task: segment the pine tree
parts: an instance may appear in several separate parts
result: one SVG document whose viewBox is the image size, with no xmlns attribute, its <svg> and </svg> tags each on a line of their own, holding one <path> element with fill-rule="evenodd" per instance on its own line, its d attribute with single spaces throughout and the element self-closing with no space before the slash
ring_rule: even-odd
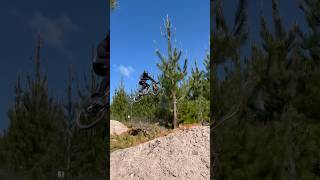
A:
<svg viewBox="0 0 320 180">
<path fill-rule="evenodd" d="M 261 16 L 261 28 L 260 32 L 261 40 L 258 44 L 253 44 L 251 54 L 248 58 L 241 55 L 227 56 L 226 61 L 235 62 L 235 66 L 229 66 L 225 68 L 226 75 L 224 79 L 214 79 L 215 96 L 213 100 L 217 109 L 213 111 L 222 117 L 225 113 L 225 109 L 235 101 L 239 95 L 245 97 L 240 112 L 230 120 L 214 130 L 217 135 L 215 139 L 215 177 L 227 179 L 317 179 L 319 175 L 319 164 L 318 145 L 320 141 L 316 138 L 319 134 L 318 127 L 318 120 L 319 114 L 317 110 L 319 106 L 319 70 L 317 66 L 317 55 L 310 52 L 318 47 L 318 43 L 311 43 L 309 36 L 313 38 L 313 42 L 318 40 L 311 29 L 310 34 L 303 34 L 295 24 L 287 29 L 282 23 L 278 8 L 278 1 L 272 0 L 273 29 L 269 30 L 265 19 Z M 316 1 L 306 0 L 304 6 L 308 19 L 313 19 L 313 23 L 310 23 L 310 29 L 317 24 L 317 12 L 311 13 L 313 8 L 317 6 Z M 233 51 L 219 51 L 219 48 L 225 48 L 224 44 L 220 44 L 221 40 L 216 43 L 213 55 L 217 56 L 220 53 Z M 242 91 L 242 82 L 248 82 L 247 92 Z M 220 64 L 214 64 L 216 70 Z M 242 64 L 237 64 L 240 59 Z"/>
<path fill-rule="evenodd" d="M 240 107 L 244 108 L 243 93 L 245 90 L 245 81 L 244 76 L 240 70 L 241 59 L 239 54 L 240 50 L 245 44 L 248 37 L 247 24 L 247 16 L 246 12 L 247 2 L 246 0 L 240 0 L 236 11 L 233 25 L 231 29 L 230 28 L 222 14 L 222 0 L 212 0 L 212 9 L 211 11 L 213 19 L 210 40 L 210 45 L 211 49 L 210 56 L 210 101 L 211 99 L 210 107 L 211 111 L 210 115 L 211 127 L 214 133 L 212 136 L 214 137 L 214 148 L 211 152 L 211 157 L 213 157 L 213 161 L 211 161 L 212 173 L 214 179 L 226 178 L 231 176 L 228 170 L 233 167 L 228 158 L 238 152 L 230 153 L 226 153 L 230 148 L 236 148 L 233 137 L 229 137 L 230 132 L 233 132 L 234 125 L 230 129 L 223 126 L 223 130 L 221 125 L 226 123 L 226 120 L 231 119 L 239 112 Z M 229 143 L 224 144 L 224 142 L 233 142 L 232 147 L 231 147 Z M 231 124 L 237 123 L 236 121 Z M 229 124 L 231 126 L 230 121 Z"/>
<path fill-rule="evenodd" d="M 205 67 L 204 71 L 203 69 L 204 74 L 203 78 L 204 88 L 204 96 L 209 102 L 210 100 L 210 53 L 211 52 L 207 51 L 206 56 L 204 60 L 204 63 L 203 63 Z"/>
<path fill-rule="evenodd" d="M 191 69 L 191 77 L 189 81 L 190 85 L 189 94 L 189 98 L 190 100 L 194 100 L 200 97 L 201 96 L 203 96 L 204 87 L 203 86 L 204 84 L 203 79 L 203 75 L 204 77 L 203 71 L 199 70 L 197 63 L 197 61 L 195 61 L 195 63 L 193 67 Z"/>
<path fill-rule="evenodd" d="M 197 66 L 196 60 L 194 65 L 191 69 L 191 77 L 189 77 L 187 81 L 183 81 L 179 90 L 180 96 L 184 97 L 186 93 L 187 98 L 183 99 L 179 104 L 180 108 L 179 108 L 181 112 L 179 112 L 181 118 L 181 122 L 186 123 L 194 123 L 202 121 L 208 121 L 209 119 L 209 99 L 207 98 L 206 100 L 207 95 L 205 93 L 210 91 L 205 89 L 209 84 L 208 80 L 206 79 L 205 75 L 209 75 L 204 71 L 199 69 L 198 64 Z"/>
<path fill-rule="evenodd" d="M 167 42 L 167 56 L 161 54 L 159 50 L 156 50 L 156 55 L 160 58 L 161 62 L 157 64 L 158 68 L 160 69 L 162 73 L 159 78 L 161 84 L 164 89 L 165 93 L 169 96 L 172 102 L 173 120 L 173 128 L 177 128 L 177 110 L 178 112 L 177 103 L 178 99 L 177 94 L 179 86 L 179 82 L 184 79 L 187 73 L 187 59 L 185 59 L 184 64 L 182 69 L 180 65 L 180 60 L 182 52 L 182 51 L 177 49 L 176 47 L 172 47 L 172 40 L 173 36 L 172 31 L 172 26 L 169 18 L 167 15 L 167 17 L 164 24 L 165 31 L 166 32 L 161 34 L 166 38 Z"/>
<path fill-rule="evenodd" d="M 11 107 L 8 113 L 9 114 L 10 124 L 6 134 L 6 149 L 9 154 L 8 156 L 10 167 L 14 171 L 27 173 L 29 178 L 36 179 L 50 177 L 53 170 L 61 167 L 62 163 L 61 159 L 63 158 L 60 153 L 60 142 L 62 138 L 62 132 L 63 124 L 61 120 L 60 112 L 58 107 L 48 95 L 47 80 L 47 76 L 41 73 L 41 58 L 40 54 L 41 44 L 39 37 L 37 44 L 35 62 L 35 77 L 27 76 L 26 88 L 22 88 L 19 76 L 15 90 L 16 96 L 15 101 L 15 105 Z"/>
<path fill-rule="evenodd" d="M 5 168 L 6 162 L 5 154 L 5 150 L 4 146 L 5 148 L 4 138 L 1 132 L 0 135 L 0 161 L 4 163 L 1 163 L 0 166 L 0 171 Z"/>
<path fill-rule="evenodd" d="M 118 5 L 118 0 L 110 0 L 110 6 L 111 10 L 115 10 L 115 9 Z"/>
<path fill-rule="evenodd" d="M 255 71 L 250 73 L 251 81 L 254 85 L 250 99 L 260 100 L 260 107 L 256 105 L 253 107 L 258 114 L 263 114 L 258 118 L 263 119 L 271 119 L 275 112 L 280 114 L 286 104 L 284 103 L 290 101 L 290 95 L 285 92 L 281 93 L 281 89 L 290 88 L 294 89 L 294 77 L 291 71 L 291 66 L 293 62 L 293 58 L 292 55 L 297 55 L 291 52 L 295 51 L 294 47 L 296 26 L 293 26 L 287 33 L 284 27 L 278 11 L 278 1 L 272 0 L 274 29 L 274 34 L 270 32 L 266 24 L 266 20 L 261 16 L 261 30 L 260 34 L 262 39 L 262 45 L 263 49 L 262 51 L 256 48 L 252 51 L 254 51 L 251 70 Z"/>
<path fill-rule="evenodd" d="M 245 44 L 248 37 L 248 33 L 246 24 L 247 20 L 246 10 L 247 2 L 246 0 L 240 0 L 235 15 L 234 23 L 231 30 L 222 14 L 222 0 L 217 0 L 212 2 L 213 4 L 214 12 L 213 16 L 215 20 L 213 23 L 214 28 L 211 32 L 211 38 L 210 42 L 211 46 L 211 53 L 210 55 L 211 59 L 210 63 L 211 75 L 210 82 L 211 80 L 211 107 L 212 111 L 211 116 L 212 120 L 211 121 L 214 125 L 211 127 L 215 127 L 226 119 L 225 117 L 232 117 L 228 115 L 234 114 L 235 110 L 242 103 L 238 96 L 237 100 L 233 102 L 226 102 L 223 98 L 223 93 L 226 93 L 224 88 L 223 90 L 222 85 L 230 76 L 232 72 L 236 72 L 240 73 L 239 68 L 239 64 L 241 64 L 239 54 L 240 50 Z M 237 82 L 241 84 L 245 84 L 245 82 Z M 233 88 L 229 90 L 241 90 Z M 221 68 L 225 71 L 220 71 Z M 236 67 L 233 70 L 232 67 Z"/>
<path fill-rule="evenodd" d="M 135 120 L 139 120 L 144 121 L 153 122 L 157 120 L 156 113 L 158 106 L 159 99 L 158 97 L 159 95 L 156 96 L 152 95 L 148 94 L 150 95 L 145 95 L 139 102 L 135 102 L 133 105 L 133 115 Z"/>
<path fill-rule="evenodd" d="M 111 106 L 111 116 L 114 118 L 119 118 L 118 120 L 122 121 L 127 119 L 127 115 L 129 114 L 129 97 L 125 91 L 123 82 L 123 78 L 122 77 L 120 85 L 118 89 L 116 89 Z"/>
<path fill-rule="evenodd" d="M 75 125 L 75 119 L 77 111 L 76 110 L 76 103 L 73 98 L 73 94 L 72 83 L 74 78 L 73 77 L 71 73 L 71 67 L 69 70 L 69 77 L 67 86 L 66 91 L 67 96 L 65 104 L 62 105 L 63 112 L 64 112 L 66 127 L 64 132 L 65 136 L 65 141 L 66 153 L 65 158 L 66 156 L 66 175 L 67 179 L 71 179 L 71 160 L 72 154 L 71 156 L 72 148 L 72 141 L 76 126 Z"/>
<path fill-rule="evenodd" d="M 302 41 L 301 46 L 305 51 L 309 52 L 304 54 L 309 54 L 309 57 L 304 57 L 312 60 L 317 67 L 320 65 L 320 54 L 319 50 L 320 46 L 318 42 L 320 38 L 319 26 L 320 16 L 319 10 L 320 6 L 320 2 L 316 0 L 302 0 L 298 3 L 300 3 L 300 8 L 303 12 L 305 16 L 306 21 L 310 29 L 309 34 L 306 35 L 300 31 L 298 33 L 299 37 L 302 38 L 303 42 Z"/>
</svg>

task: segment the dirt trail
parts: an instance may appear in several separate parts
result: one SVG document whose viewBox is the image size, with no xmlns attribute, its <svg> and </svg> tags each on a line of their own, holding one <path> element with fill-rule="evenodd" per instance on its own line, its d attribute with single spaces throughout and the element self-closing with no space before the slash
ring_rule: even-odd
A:
<svg viewBox="0 0 320 180">
<path fill-rule="evenodd" d="M 209 139 L 210 135 L 208 126 L 200 126 L 187 129 L 181 130 L 168 135 L 164 137 L 161 137 L 137 146 L 115 151 L 116 152 L 111 153 L 111 159 L 110 164 L 111 168 L 110 172 L 111 180 L 127 180 L 131 179 L 148 180 L 169 180 L 173 179 L 190 180 L 210 180 L 209 170 L 210 172 L 210 141 Z"/>
</svg>

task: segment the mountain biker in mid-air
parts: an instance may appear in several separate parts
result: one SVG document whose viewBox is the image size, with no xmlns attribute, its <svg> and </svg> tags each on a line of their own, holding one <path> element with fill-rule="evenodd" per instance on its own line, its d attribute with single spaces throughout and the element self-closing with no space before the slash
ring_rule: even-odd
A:
<svg viewBox="0 0 320 180">
<path fill-rule="evenodd" d="M 104 105 L 104 99 L 107 88 L 108 83 L 109 79 L 107 76 L 107 72 L 108 73 L 110 69 L 109 65 L 110 59 L 110 38 L 109 33 L 106 38 L 103 41 L 102 40 L 98 46 L 96 55 L 93 62 L 93 69 L 96 74 L 102 77 L 102 79 L 99 87 L 99 91 L 91 95 L 91 98 L 95 100 L 93 104 L 90 105 L 87 109 L 88 112 L 92 112 L 94 113 L 100 110 Z"/>
<path fill-rule="evenodd" d="M 156 81 L 152 78 L 151 78 L 147 72 L 147 71 L 144 70 L 144 71 L 141 75 L 140 77 L 139 84 L 141 87 L 139 91 L 139 94 L 142 95 L 142 94 L 145 89 L 149 89 L 150 87 L 150 86 L 146 81 L 150 80 L 151 81 L 154 83 L 156 83 Z"/>
</svg>

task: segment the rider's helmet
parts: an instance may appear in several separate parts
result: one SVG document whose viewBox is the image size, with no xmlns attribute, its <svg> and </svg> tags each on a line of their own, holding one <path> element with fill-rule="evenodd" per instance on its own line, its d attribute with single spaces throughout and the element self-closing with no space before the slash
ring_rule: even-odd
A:
<svg viewBox="0 0 320 180">
<path fill-rule="evenodd" d="M 149 73 L 145 70 L 144 69 L 143 76 L 147 76 L 148 74 Z"/>
</svg>

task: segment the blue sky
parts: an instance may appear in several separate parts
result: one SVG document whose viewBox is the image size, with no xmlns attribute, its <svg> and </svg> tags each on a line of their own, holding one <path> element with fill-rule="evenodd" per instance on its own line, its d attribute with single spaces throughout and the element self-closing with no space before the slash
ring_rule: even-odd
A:
<svg viewBox="0 0 320 180">
<path fill-rule="evenodd" d="M 270 31 L 273 31 L 272 10 L 272 0 L 248 0 L 247 12 L 248 18 L 248 26 L 249 38 L 242 50 L 244 56 L 250 56 L 251 47 L 252 43 L 256 42 L 260 42 L 260 12 L 265 17 Z M 297 23 L 303 32 L 307 33 L 307 26 L 304 15 L 299 8 L 298 0 L 278 0 L 279 10 L 280 17 L 282 18 L 284 26 L 287 30 L 292 27 L 293 23 Z M 225 17 L 230 29 L 232 26 L 234 21 L 236 9 L 238 4 L 239 0 L 223 0 L 222 5 L 224 17 Z M 218 68 L 218 76 L 223 78 L 224 72 L 223 68 Z"/>
<path fill-rule="evenodd" d="M 262 11 L 262 15 L 266 18 L 268 24 L 269 30 L 273 31 L 272 10 L 272 0 L 248 0 L 248 5 L 247 9 L 249 38 L 248 44 L 252 44 L 254 42 L 258 42 L 260 39 L 260 10 Z M 283 21 L 284 26 L 287 30 L 292 27 L 293 24 L 296 23 L 300 26 L 303 31 L 305 31 L 307 25 L 304 16 L 302 12 L 299 8 L 298 0 L 278 0 L 279 7 L 279 13 Z M 223 0 L 222 4 L 223 8 L 223 12 L 230 26 L 234 21 L 235 13 L 239 0 Z"/>
<path fill-rule="evenodd" d="M 91 69 L 91 51 L 92 45 L 97 45 L 106 35 L 106 31 L 109 20 L 107 16 L 107 1 L 102 1 L 54 0 L 40 0 L 18 1 L 1 1 L 0 14 L 1 30 L 0 37 L 1 41 L 0 46 L 0 101 L 0 131 L 8 127 L 9 123 L 7 114 L 8 108 L 14 103 L 14 85 L 19 74 L 29 74 L 34 72 L 35 38 L 38 33 L 41 33 L 43 37 L 43 47 L 41 52 L 43 60 L 42 67 L 44 71 L 48 73 L 49 92 L 55 101 L 63 102 L 64 98 L 67 81 L 68 69 L 71 65 L 74 76 L 79 80 L 84 73 L 88 73 Z"/>
<path fill-rule="evenodd" d="M 111 68 L 110 73 L 111 77 L 110 88 L 111 96 L 119 85 L 122 77 L 127 92 L 137 89 L 139 77 L 144 69 L 156 77 L 159 72 L 156 65 L 160 60 L 155 53 L 155 49 L 159 48 L 161 52 L 166 54 L 166 42 L 160 33 L 160 26 L 163 26 L 163 20 L 168 15 L 171 20 L 173 27 L 176 28 L 176 45 L 183 50 L 183 59 L 187 56 L 189 60 L 189 68 L 196 58 L 199 65 L 203 69 L 203 62 L 206 52 L 209 48 L 210 5 L 209 0 L 201 0 L 197 1 L 191 0 L 163 0 L 159 1 L 143 0 L 134 1 L 130 0 L 123 0 L 119 2 L 119 6 L 115 11 L 111 12 L 111 19 L 110 23 L 111 27 Z"/>
</svg>

